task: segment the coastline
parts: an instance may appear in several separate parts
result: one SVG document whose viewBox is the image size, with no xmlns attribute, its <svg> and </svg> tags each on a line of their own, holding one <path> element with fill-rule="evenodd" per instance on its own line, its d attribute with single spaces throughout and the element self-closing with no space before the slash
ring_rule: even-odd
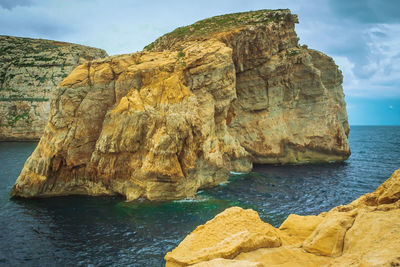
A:
<svg viewBox="0 0 400 267">
<path fill-rule="evenodd" d="M 373 192 L 365 194 L 347 205 L 341 205 L 318 215 L 301 216 L 293 214 L 289 215 L 279 228 L 275 228 L 269 224 L 263 222 L 254 210 L 247 210 L 237 207 L 228 208 L 203 225 L 199 226 L 190 234 L 173 250 L 165 255 L 166 267 L 190 266 L 203 267 L 210 266 L 303 266 L 348 266 L 352 265 L 383 266 L 397 266 L 400 262 L 398 251 L 400 244 L 400 168 Z"/>
</svg>

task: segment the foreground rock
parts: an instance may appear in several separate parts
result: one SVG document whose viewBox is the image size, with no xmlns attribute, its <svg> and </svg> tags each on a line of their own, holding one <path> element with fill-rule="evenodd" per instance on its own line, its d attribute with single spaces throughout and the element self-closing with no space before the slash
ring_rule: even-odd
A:
<svg viewBox="0 0 400 267">
<path fill-rule="evenodd" d="M 47 123 L 50 105 L 50 97 L 52 89 L 56 87 L 75 67 L 87 61 L 99 58 L 103 58 L 107 56 L 106 52 L 100 49 L 73 44 L 48 40 L 24 38 L 5 36 L 0 36 L 0 140 L 39 140 Z"/>
<path fill-rule="evenodd" d="M 345 206 L 339 206 L 317 216 L 302 216 L 291 214 L 278 229 L 261 221 L 256 212 L 235 207 L 227 209 L 205 224 L 198 227 L 181 242 L 179 246 L 165 256 L 166 266 L 274 266 L 400 266 L 400 169 L 399 169 L 384 183 L 372 193 L 365 195 Z"/>
<path fill-rule="evenodd" d="M 37 148 L 28 160 L 12 191 L 12 195 L 25 197 L 75 194 L 106 195 L 120 194 L 131 200 L 142 197 L 150 199 L 176 199 L 194 195 L 197 189 L 216 185 L 227 180 L 230 171 L 250 171 L 253 163 L 288 163 L 345 160 L 350 154 L 347 137 L 349 130 L 341 85 L 342 76 L 332 59 L 319 52 L 298 46 L 294 25 L 298 18 L 287 10 L 263 10 L 211 18 L 177 30 L 158 39 L 144 51 L 135 54 L 118 56 L 83 64 L 75 69 L 54 92 L 48 126 Z"/>
</svg>

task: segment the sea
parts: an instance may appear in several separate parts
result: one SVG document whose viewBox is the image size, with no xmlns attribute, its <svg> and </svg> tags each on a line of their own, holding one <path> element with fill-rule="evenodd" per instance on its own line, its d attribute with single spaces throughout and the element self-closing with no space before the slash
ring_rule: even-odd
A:
<svg viewBox="0 0 400 267">
<path fill-rule="evenodd" d="M 10 199 L 9 193 L 25 162 L 36 146 L 37 142 L 0 142 L 0 266 L 161 266 L 165 264 L 163 257 L 183 240 L 186 235 L 228 207 L 235 206 L 254 209 L 258 212 L 262 220 L 278 227 L 290 213 L 303 215 L 318 214 L 339 205 L 348 203 L 366 193 L 372 191 L 389 177 L 396 169 L 400 168 L 400 126 L 352 126 L 350 133 L 350 145 L 352 154 L 347 161 L 340 163 L 277 166 L 269 165 L 256 165 L 251 173 L 243 174 L 232 173 L 228 182 L 216 187 L 198 192 L 196 199 L 161 202 L 140 201 L 126 202 L 123 198 L 113 197 L 94 197 L 76 196 L 41 199 Z"/>
</svg>

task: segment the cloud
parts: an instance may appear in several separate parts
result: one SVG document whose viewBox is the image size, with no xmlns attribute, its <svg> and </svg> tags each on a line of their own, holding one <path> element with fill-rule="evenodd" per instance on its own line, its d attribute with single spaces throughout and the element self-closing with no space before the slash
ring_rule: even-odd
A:
<svg viewBox="0 0 400 267">
<path fill-rule="evenodd" d="M 365 73 L 367 75 L 357 77 L 364 86 L 367 86 L 371 89 L 367 89 L 375 92 L 370 92 L 370 97 L 400 97 L 400 51 L 399 47 L 400 41 L 400 23 L 398 24 L 375 24 L 363 32 L 366 40 L 365 44 L 368 50 L 367 56 L 367 63 L 361 66 L 357 66 L 361 72 Z"/>
<path fill-rule="evenodd" d="M 392 0 L 378 0 L 380 1 L 372 0 L 330 0 L 329 4 L 333 11 L 339 16 L 343 18 L 351 18 L 351 20 L 356 20 L 362 23 L 395 23 L 400 22 L 400 1 Z"/>
<path fill-rule="evenodd" d="M 300 23 L 295 26 L 301 43 L 321 51 L 334 58 L 344 75 L 344 89 L 347 96 L 360 96 L 372 98 L 387 97 L 400 97 L 400 63 L 399 45 L 400 41 L 400 1 L 344 0 L 318 0 L 314 1 L 304 0 L 295 1 L 287 0 L 225 0 L 181 1 L 177 0 L 149 2 L 134 0 L 121 0 L 112 2 L 101 0 L 80 1 L 43 0 L 38 1 L 24 0 L 0 0 L 0 34 L 38 38 L 52 39 L 88 45 L 105 49 L 110 55 L 134 52 L 140 50 L 158 37 L 180 26 L 190 24 L 207 17 L 228 13 L 269 8 L 290 8 L 292 12 L 298 14 Z"/>
<path fill-rule="evenodd" d="M 31 0 L 0 0 L 0 7 L 1 7 L 5 9 L 11 10 L 16 7 L 19 6 L 29 6 L 33 3 L 32 2 Z"/>
<path fill-rule="evenodd" d="M 344 81 L 343 87 L 346 95 L 351 96 L 374 98 L 389 97 L 400 97 L 400 50 L 399 46 L 400 40 L 400 14 L 399 4 L 386 1 L 362 1 L 358 0 L 352 1 L 337 1 L 329 0 L 317 15 L 300 17 L 300 24 L 296 27 L 301 43 L 308 44 L 312 48 L 319 50 L 333 57 L 343 73 Z M 381 10 L 392 10 L 385 15 Z M 386 3 L 385 8 L 379 9 Z"/>
<path fill-rule="evenodd" d="M 7 35 L 36 38 L 55 39 L 61 39 L 64 35 L 69 33 L 74 30 L 70 23 L 62 16 L 62 12 L 53 9 L 49 9 L 42 6 L 37 6 L 33 5 L 29 6 L 21 6 L 17 5 L 12 10 L 4 9 L 0 9 L 0 34 Z"/>
<path fill-rule="evenodd" d="M 343 85 L 345 94 L 348 95 L 354 90 L 360 90 L 359 85 L 359 81 L 354 73 L 354 70 L 355 64 L 348 59 L 347 57 L 343 56 L 335 56 L 334 59 L 336 64 L 339 65 L 342 72 L 343 78 Z"/>
<path fill-rule="evenodd" d="M 378 24 L 366 30 L 364 35 L 368 36 L 368 40 L 366 44 L 369 50 L 369 64 L 363 67 L 363 70 L 369 72 L 373 72 L 375 76 L 385 77 L 385 80 L 396 81 L 400 82 L 400 66 L 399 62 L 400 56 L 400 51 L 399 47 L 400 41 L 400 23 L 398 24 Z"/>
</svg>

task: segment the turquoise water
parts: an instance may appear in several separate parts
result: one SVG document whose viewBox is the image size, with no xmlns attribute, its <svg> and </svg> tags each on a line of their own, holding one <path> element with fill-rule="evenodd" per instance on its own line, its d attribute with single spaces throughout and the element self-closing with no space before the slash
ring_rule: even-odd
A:
<svg viewBox="0 0 400 267">
<path fill-rule="evenodd" d="M 51 266 L 58 265 L 99 266 L 103 265 L 162 266 L 165 253 L 173 248 L 191 231 L 228 207 L 237 205 L 246 208 L 252 208 L 259 212 L 262 219 L 277 226 L 291 213 L 304 214 L 316 214 L 338 205 L 347 203 L 364 194 L 373 190 L 391 175 L 393 171 L 400 167 L 400 127 L 382 127 L 352 126 L 350 136 L 352 155 L 345 163 L 324 164 L 301 166 L 255 166 L 252 173 L 241 175 L 232 175 L 228 183 L 199 193 L 197 201 L 180 201 L 151 203 L 147 201 L 129 203 L 120 198 L 106 197 L 63 197 L 47 199 L 25 200 L 9 200 L 9 192 L 26 159 L 37 145 L 33 142 L 0 142 L 0 265 L 9 266 Z"/>
</svg>

